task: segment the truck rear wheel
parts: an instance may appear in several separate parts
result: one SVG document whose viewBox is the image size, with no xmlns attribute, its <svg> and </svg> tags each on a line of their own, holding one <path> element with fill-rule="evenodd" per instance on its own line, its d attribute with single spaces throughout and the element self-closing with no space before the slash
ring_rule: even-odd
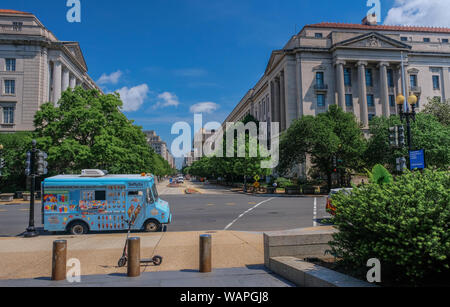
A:
<svg viewBox="0 0 450 307">
<path fill-rule="evenodd" d="M 157 221 L 152 219 L 147 221 L 144 226 L 144 231 L 150 233 L 158 232 L 161 228 L 161 224 Z"/>
<path fill-rule="evenodd" d="M 77 221 L 72 223 L 71 223 L 68 228 L 69 233 L 73 235 L 83 235 L 87 234 L 89 230 L 87 226 L 84 222 Z"/>
</svg>

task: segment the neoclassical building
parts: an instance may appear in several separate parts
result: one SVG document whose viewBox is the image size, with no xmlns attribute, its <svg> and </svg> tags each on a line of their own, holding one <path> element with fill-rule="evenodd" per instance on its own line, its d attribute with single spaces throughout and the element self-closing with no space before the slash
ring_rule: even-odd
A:
<svg viewBox="0 0 450 307">
<path fill-rule="evenodd" d="M 404 54 L 406 75 L 405 81 L 407 95 L 414 94 L 419 98 L 418 109 L 423 108 L 429 98 L 436 97 L 443 99 L 450 99 L 450 28 L 390 26 L 379 25 L 369 22 L 366 17 L 361 24 L 325 23 L 307 25 L 296 35 L 292 37 L 282 49 L 273 51 L 263 77 L 246 94 L 227 118 L 225 122 L 237 122 L 250 113 L 260 121 L 280 122 L 282 132 L 291 126 L 292 121 L 305 115 L 316 115 L 326 111 L 330 105 L 336 104 L 348 112 L 353 112 L 363 125 L 366 133 L 370 119 L 374 116 L 389 116 L 398 112 L 395 100 L 396 96 L 403 92 L 401 73 L 401 58 Z"/>
<path fill-rule="evenodd" d="M 87 73 L 88 69 L 78 42 L 62 41 L 58 40 L 33 14 L 11 10 L 0 10 L 0 132 L 34 131 L 33 122 L 34 116 L 42 104 L 49 102 L 57 103 L 61 96 L 61 92 L 69 88 L 81 86 L 87 89 L 99 88 Z"/>
</svg>

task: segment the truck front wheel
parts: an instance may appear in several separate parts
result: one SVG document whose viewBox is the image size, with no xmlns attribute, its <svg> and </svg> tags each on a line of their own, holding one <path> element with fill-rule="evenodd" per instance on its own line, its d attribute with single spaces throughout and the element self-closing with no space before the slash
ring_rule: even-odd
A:
<svg viewBox="0 0 450 307">
<path fill-rule="evenodd" d="M 161 228 L 161 224 L 157 221 L 153 219 L 147 221 L 144 226 L 144 231 L 150 233 L 158 232 Z"/>
</svg>

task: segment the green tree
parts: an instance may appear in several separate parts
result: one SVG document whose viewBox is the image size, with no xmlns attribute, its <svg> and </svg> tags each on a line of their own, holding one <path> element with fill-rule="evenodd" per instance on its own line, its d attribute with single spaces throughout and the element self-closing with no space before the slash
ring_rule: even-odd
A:
<svg viewBox="0 0 450 307">
<path fill-rule="evenodd" d="M 430 114 L 436 117 L 440 123 L 446 126 L 450 126 L 450 100 L 444 101 L 439 97 L 434 97 L 436 98 L 429 99 L 428 103 L 425 107 L 423 111 L 423 113 L 428 114 Z"/>
<path fill-rule="evenodd" d="M 356 118 L 353 114 L 345 112 L 337 106 L 330 106 L 328 111 L 315 117 L 311 116 L 305 116 L 298 120 L 294 121 L 292 125 L 282 136 L 280 144 L 280 165 L 279 169 L 280 173 L 285 174 L 291 169 L 297 165 L 306 161 L 307 154 L 309 155 L 314 168 L 321 173 L 325 174 L 330 188 L 335 158 L 339 163 L 338 168 L 343 172 L 350 170 L 358 170 L 362 168 L 361 158 L 366 146 L 366 142 Z"/>
<path fill-rule="evenodd" d="M 416 121 L 412 122 L 411 129 L 413 148 L 418 149 L 424 149 L 426 154 L 426 163 L 428 167 L 448 168 L 450 165 L 450 128 L 440 123 L 437 118 L 432 115 L 423 113 L 416 114 Z M 370 124 L 370 132 L 371 136 L 368 142 L 368 146 L 364 157 L 367 168 L 371 168 L 378 163 L 386 166 L 393 172 L 396 166 L 396 158 L 401 157 L 407 157 L 408 153 L 406 148 L 401 150 L 390 147 L 389 140 L 389 127 L 393 127 L 402 124 L 398 116 L 392 116 L 388 119 L 383 117 L 377 117 L 372 120 Z"/>
<path fill-rule="evenodd" d="M 18 132 L 20 133 L 0 134 L 0 143 L 5 148 L 1 151 L 2 157 L 5 161 L 5 167 L 2 171 L 2 175 L 0 178 L 0 192 L 13 192 L 26 189 L 26 179 L 25 175 L 26 161 L 27 159 L 26 154 L 31 148 L 32 134 L 27 132 Z"/>
<path fill-rule="evenodd" d="M 121 173 L 139 173 L 143 172 L 165 174 L 164 165 L 155 164 L 155 153 L 148 145 L 141 127 L 134 125 L 120 110 L 122 103 L 118 94 L 101 95 L 97 90 L 87 90 L 77 87 L 74 91 L 70 90 L 65 91 L 57 107 L 50 103 L 44 104 L 35 116 L 36 135 L 39 148 L 49 153 L 49 170 L 50 174 L 78 173 L 83 169 L 96 168 L 105 169 L 114 174 Z"/>
</svg>

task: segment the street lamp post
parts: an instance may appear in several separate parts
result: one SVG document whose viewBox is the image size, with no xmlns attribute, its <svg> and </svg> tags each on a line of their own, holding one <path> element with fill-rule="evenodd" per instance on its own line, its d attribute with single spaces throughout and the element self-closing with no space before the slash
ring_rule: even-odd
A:
<svg viewBox="0 0 450 307">
<path fill-rule="evenodd" d="M 411 95 L 407 100 L 408 104 L 412 107 L 410 108 L 403 108 L 403 107 L 405 103 L 405 98 L 402 94 L 397 97 L 397 103 L 399 107 L 400 111 L 400 118 L 402 122 L 406 119 L 407 129 L 407 137 L 409 152 L 413 149 L 412 139 L 411 126 L 411 121 L 415 121 L 416 115 L 415 106 L 418 100 L 418 99 L 415 95 Z"/>
<path fill-rule="evenodd" d="M 32 147 L 30 161 L 31 167 L 30 172 L 31 180 L 31 184 L 30 193 L 31 191 L 30 200 L 29 221 L 29 225 L 24 235 L 25 238 L 30 238 L 37 237 L 38 233 L 35 228 L 34 212 L 35 202 L 35 189 L 36 179 L 35 181 L 36 175 L 36 155 L 37 151 L 36 146 L 36 142 L 34 139 L 32 142 Z"/>
</svg>

